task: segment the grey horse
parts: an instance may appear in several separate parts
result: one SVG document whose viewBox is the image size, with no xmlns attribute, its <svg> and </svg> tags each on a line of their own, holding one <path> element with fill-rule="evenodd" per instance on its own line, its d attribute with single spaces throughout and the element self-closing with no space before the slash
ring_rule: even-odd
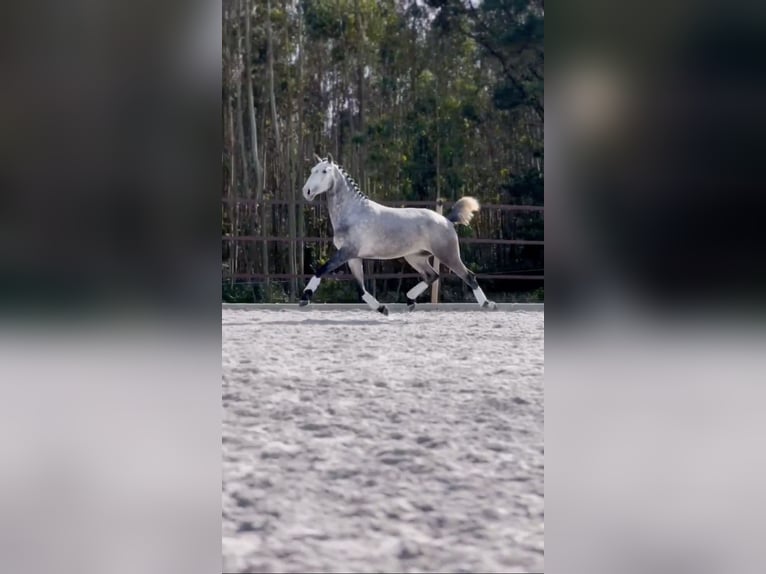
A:
<svg viewBox="0 0 766 574">
<path fill-rule="evenodd" d="M 392 208 L 376 203 L 363 194 L 356 183 L 330 155 L 323 159 L 314 154 L 318 163 L 311 169 L 311 173 L 302 190 L 304 196 L 309 202 L 322 193 L 327 193 L 329 213 L 334 232 L 333 241 L 338 251 L 314 273 L 302 294 L 300 306 L 308 305 L 320 282 L 322 277 L 347 263 L 362 292 L 362 299 L 373 309 L 387 316 L 388 308 L 381 304 L 364 287 L 362 259 L 386 260 L 404 258 L 421 276 L 422 280 L 406 293 L 409 311 L 415 308 L 416 299 L 440 276 L 428 260 L 432 255 L 439 259 L 471 288 L 479 305 L 484 308 L 495 309 L 497 304 L 488 300 L 477 282 L 474 274 L 466 268 L 460 257 L 458 237 L 454 226 L 458 224 L 467 225 L 480 207 L 478 201 L 471 197 L 460 197 L 446 217 L 426 208 Z"/>
</svg>

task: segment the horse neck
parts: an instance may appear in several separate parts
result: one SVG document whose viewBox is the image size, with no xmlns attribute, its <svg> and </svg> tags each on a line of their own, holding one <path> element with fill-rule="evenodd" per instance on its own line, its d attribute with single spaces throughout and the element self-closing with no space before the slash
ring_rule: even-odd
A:
<svg viewBox="0 0 766 574">
<path fill-rule="evenodd" d="M 361 204 L 360 198 L 351 187 L 342 173 L 338 172 L 335 186 L 328 194 L 328 204 L 331 221 L 334 227 L 336 226 L 345 212 Z"/>
</svg>

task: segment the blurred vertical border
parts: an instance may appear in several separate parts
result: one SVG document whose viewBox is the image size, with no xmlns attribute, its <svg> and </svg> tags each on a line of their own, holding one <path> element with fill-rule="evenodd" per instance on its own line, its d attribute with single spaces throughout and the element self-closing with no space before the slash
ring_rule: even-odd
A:
<svg viewBox="0 0 766 574">
<path fill-rule="evenodd" d="M 220 572 L 220 339 L 218 194 L 221 181 L 221 3 L 197 0 L 190 2 L 74 2 L 6 3 L 0 8 L 0 384 L 0 572 Z"/>
<path fill-rule="evenodd" d="M 762 159 L 766 129 L 766 9 L 757 2 L 612 2 L 583 0 L 548 5 L 546 92 L 546 417 L 547 566 L 550 572 L 761 572 L 766 562 L 758 536 L 766 516 L 762 486 L 766 464 L 760 444 L 764 431 L 762 382 L 766 367 L 763 321 L 765 282 Z"/>
</svg>

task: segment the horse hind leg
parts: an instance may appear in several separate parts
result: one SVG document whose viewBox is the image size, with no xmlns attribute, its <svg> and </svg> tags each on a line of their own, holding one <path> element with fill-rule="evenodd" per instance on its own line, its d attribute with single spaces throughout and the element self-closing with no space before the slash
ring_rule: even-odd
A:
<svg viewBox="0 0 766 574">
<path fill-rule="evenodd" d="M 415 308 L 417 297 L 427 290 L 430 285 L 438 279 L 439 275 L 437 271 L 432 267 L 429 261 L 430 254 L 415 254 L 406 256 L 405 259 L 420 275 L 423 279 L 407 292 L 406 296 L 408 300 L 408 310 L 411 311 Z"/>
<path fill-rule="evenodd" d="M 355 278 L 362 293 L 361 296 L 362 300 L 372 309 L 377 311 L 385 315 L 389 314 L 388 308 L 377 301 L 374 296 L 365 289 L 362 260 L 357 258 L 347 261 L 352 274 Z"/>
<path fill-rule="evenodd" d="M 445 257 L 440 257 L 437 253 L 437 257 L 471 288 L 479 306 L 483 308 L 496 309 L 497 307 L 496 303 L 488 299 L 479 285 L 474 273 L 465 267 L 460 257 L 457 244 L 454 250 L 450 250 Z"/>
</svg>

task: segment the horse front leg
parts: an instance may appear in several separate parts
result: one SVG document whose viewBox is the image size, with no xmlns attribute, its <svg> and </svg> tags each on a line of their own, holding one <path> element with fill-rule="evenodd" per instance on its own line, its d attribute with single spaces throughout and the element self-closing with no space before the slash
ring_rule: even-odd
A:
<svg viewBox="0 0 766 574">
<path fill-rule="evenodd" d="M 305 288 L 300 299 L 299 304 L 301 306 L 305 306 L 309 304 L 312 297 L 319 285 L 322 280 L 315 274 L 310 280 L 308 284 Z"/>
<path fill-rule="evenodd" d="M 337 252 L 324 264 L 317 270 L 303 291 L 299 304 L 301 306 L 305 306 L 309 304 L 321 281 L 322 276 L 332 272 L 350 260 L 350 253 L 342 248 Z"/>
</svg>

